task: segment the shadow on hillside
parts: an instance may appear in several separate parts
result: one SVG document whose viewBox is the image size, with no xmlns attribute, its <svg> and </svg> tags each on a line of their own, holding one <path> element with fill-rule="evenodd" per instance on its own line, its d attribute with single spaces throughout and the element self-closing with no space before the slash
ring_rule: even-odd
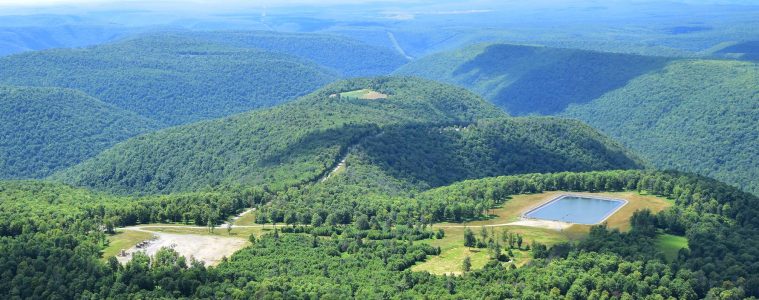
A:
<svg viewBox="0 0 759 300">
<path fill-rule="evenodd" d="M 545 134 L 533 134 L 534 127 L 526 126 L 520 127 L 513 122 L 499 123 L 484 125 L 491 128 L 474 130 L 450 127 L 443 129 L 439 127 L 419 125 L 385 128 L 381 136 L 368 138 L 361 143 L 360 149 L 366 153 L 372 163 L 391 176 L 407 181 L 421 188 L 429 188 L 447 185 L 457 181 L 494 176 L 528 173 L 541 173 L 567 171 L 582 171 L 639 168 L 639 164 L 619 149 L 611 148 L 596 139 L 585 138 L 577 142 L 586 154 L 581 156 L 576 155 L 577 148 L 567 149 L 569 143 L 554 143 L 549 140 L 567 138 L 568 134 L 560 130 Z"/>
<path fill-rule="evenodd" d="M 342 127 L 313 132 L 292 143 L 284 150 L 263 158 L 257 163 L 257 167 L 262 168 L 274 168 L 286 165 L 293 166 L 302 163 L 312 166 L 317 165 L 320 166 L 314 170 L 309 170 L 312 178 L 301 178 L 308 181 L 314 180 L 324 175 L 337 165 L 350 146 L 355 144 L 362 138 L 376 134 L 379 130 L 378 126 L 371 124 L 349 124 Z M 333 147 L 340 147 L 336 156 Z M 293 174 L 294 176 L 299 177 L 306 174 Z"/>
<path fill-rule="evenodd" d="M 589 102 L 610 91 L 623 87 L 631 80 L 641 75 L 662 69 L 671 59 L 668 58 L 578 50 L 508 45 L 492 45 L 472 60 L 462 65 L 454 71 L 454 75 L 469 74 L 471 80 L 505 75 L 515 81 L 503 87 L 490 100 L 514 115 L 522 115 L 537 114 L 548 115 L 561 112 L 571 104 Z"/>
</svg>

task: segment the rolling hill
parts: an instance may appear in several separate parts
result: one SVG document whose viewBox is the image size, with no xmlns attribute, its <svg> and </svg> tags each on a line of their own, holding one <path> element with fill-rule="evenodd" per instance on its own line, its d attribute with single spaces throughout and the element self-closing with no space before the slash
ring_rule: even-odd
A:
<svg viewBox="0 0 759 300">
<path fill-rule="evenodd" d="M 180 126 L 141 136 L 123 143 L 80 165 L 55 176 L 75 184 L 121 192 L 166 192 L 202 189 L 223 184 L 244 183 L 251 184 L 274 183 L 285 185 L 315 180 L 333 164 L 336 158 L 348 145 L 386 125 L 412 123 L 468 122 L 475 119 L 497 116 L 502 113 L 478 97 L 463 90 L 421 80 L 380 78 L 345 81 L 330 85 L 298 100 L 269 109 L 250 112 L 221 119 Z M 340 92 L 362 89 L 367 88 L 389 95 L 387 99 L 368 100 L 335 96 Z"/>
<path fill-rule="evenodd" d="M 163 34 L 128 39 L 115 43 L 80 49 L 61 49 L 30 52 L 0 58 L 0 83 L 12 85 L 61 87 L 78 89 L 105 102 L 136 113 L 144 117 L 156 120 L 166 125 L 175 125 L 205 119 L 220 117 L 256 108 L 271 106 L 308 93 L 335 79 L 336 74 L 315 64 L 289 55 L 229 46 L 171 34 Z"/>
<path fill-rule="evenodd" d="M 0 16 L 0 57 L 21 52 L 57 48 L 83 47 L 107 42 L 140 30 L 136 28 L 98 21 L 94 19 L 80 16 L 39 14 L 37 15 L 6 15 Z"/>
<path fill-rule="evenodd" d="M 366 139 L 347 160 L 349 175 L 368 178 L 379 178 L 388 177 L 402 182 L 416 191 L 449 184 L 461 180 L 511 174 L 618 169 L 634 169 L 643 167 L 643 163 L 616 143 L 581 122 L 548 117 L 534 118 L 509 118 L 503 117 L 478 121 L 465 125 L 443 126 L 405 126 L 385 129 L 383 133 Z M 357 175 L 363 171 L 372 169 L 380 171 L 375 176 Z M 372 186 L 368 181 L 360 185 Z"/>
<path fill-rule="evenodd" d="M 156 129 L 160 125 L 155 122 L 111 105 L 104 103 L 81 92 L 69 89 L 53 88 L 23 87 L 0 86 L 0 178 L 33 178 L 44 177 L 56 171 L 80 162 L 130 137 Z"/>
<path fill-rule="evenodd" d="M 417 76 L 455 84 L 471 89 L 513 115 L 523 115 L 536 114 L 549 115 L 563 111 L 569 104 L 590 102 L 607 92 L 623 86 L 631 79 L 654 70 L 660 69 L 670 59 L 666 58 L 625 54 L 607 53 L 583 50 L 502 44 L 481 44 L 458 50 L 431 55 L 413 62 L 399 69 L 395 74 Z"/>
<path fill-rule="evenodd" d="M 580 119 L 616 139 L 649 159 L 659 168 L 672 168 L 706 175 L 740 187 L 747 191 L 759 194 L 759 184 L 756 179 L 759 175 L 759 92 L 759 66 L 755 63 L 732 61 L 685 60 L 671 63 L 663 70 L 637 78 L 622 88 L 611 92 L 587 104 L 571 106 L 563 115 Z"/>
<path fill-rule="evenodd" d="M 564 123 L 553 121 L 495 121 L 478 125 L 474 135 L 425 134 L 427 126 L 437 126 L 446 131 L 481 120 L 507 117 L 504 113 L 477 96 L 462 89 L 414 78 L 378 78 L 343 81 L 333 84 L 298 100 L 269 109 L 245 113 L 222 119 L 176 127 L 137 137 L 120 144 L 81 164 L 56 174 L 53 178 L 77 185 L 120 193 L 162 193 L 200 190 L 226 186 L 263 184 L 280 187 L 313 182 L 327 175 L 347 153 L 366 144 L 371 157 L 382 164 L 372 164 L 386 169 L 393 176 L 400 176 L 415 157 L 435 166 L 431 169 L 420 170 L 417 177 L 446 168 L 449 159 L 463 159 L 456 168 L 472 167 L 472 171 L 451 177 L 449 172 L 440 179 L 429 179 L 433 185 L 457 179 L 496 174 L 573 169 L 579 170 L 625 168 L 639 166 L 612 143 L 578 123 Z M 341 93 L 361 89 L 371 89 L 385 98 L 365 99 L 337 95 Z M 402 144 L 404 148 L 424 147 L 398 155 L 393 154 L 395 150 L 382 145 L 390 142 Z M 563 161 L 554 167 L 545 166 L 546 161 Z M 437 150 L 435 145 L 451 143 L 448 148 Z M 577 137 L 576 141 L 558 142 L 567 137 Z M 538 151 L 542 155 L 531 155 L 527 148 Z M 395 165 L 394 159 L 402 159 L 403 165 Z"/>
<path fill-rule="evenodd" d="M 336 35 L 308 33 L 310 34 L 260 31 L 221 31 L 219 32 L 191 32 L 184 35 L 219 43 L 227 44 L 236 47 L 255 48 L 278 53 L 282 53 L 308 60 L 335 71 L 344 77 L 357 77 L 387 75 L 409 61 L 392 49 L 372 45 L 356 40 Z"/>
<path fill-rule="evenodd" d="M 754 61 L 759 61 L 759 41 L 747 41 L 738 43 L 722 48 L 713 54 L 720 56 L 729 57 L 745 60 Z"/>
</svg>

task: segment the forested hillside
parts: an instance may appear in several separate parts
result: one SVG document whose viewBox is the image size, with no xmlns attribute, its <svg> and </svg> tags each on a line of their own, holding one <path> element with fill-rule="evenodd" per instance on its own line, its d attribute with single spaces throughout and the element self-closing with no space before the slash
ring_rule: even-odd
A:
<svg viewBox="0 0 759 300">
<path fill-rule="evenodd" d="M 232 31 L 230 32 L 191 32 L 184 35 L 238 47 L 255 48 L 278 53 L 284 53 L 312 61 L 320 65 L 336 71 L 342 76 L 349 77 L 387 75 L 407 62 L 405 58 L 392 49 L 370 45 L 360 41 L 336 35 L 292 33 L 257 31 Z"/>
<path fill-rule="evenodd" d="M 283 186 L 312 182 L 326 175 L 344 156 L 357 150 L 368 157 L 368 164 L 389 176 L 420 188 L 445 184 L 456 180 L 496 175 L 548 171 L 616 169 L 640 167 L 639 163 L 614 143 L 579 123 L 547 119 L 486 121 L 470 126 L 476 120 L 506 116 L 479 97 L 463 90 L 427 81 L 408 78 L 380 78 L 346 81 L 331 85 L 299 100 L 270 109 L 243 114 L 224 119 L 177 127 L 135 138 L 106 151 L 95 158 L 54 176 L 69 183 L 123 193 L 159 193 L 202 190 L 213 187 L 243 184 L 263 184 Z M 386 99 L 360 99 L 336 94 L 366 88 L 388 95 Z"/>
<path fill-rule="evenodd" d="M 168 129 L 134 138 L 56 176 L 71 183 L 119 192 L 162 193 L 205 189 L 223 184 L 271 184 L 280 186 L 313 181 L 327 171 L 348 147 L 362 138 L 377 133 L 382 126 L 416 123 L 422 124 L 459 123 L 503 115 L 499 110 L 478 97 L 464 90 L 427 81 L 408 78 L 379 78 L 344 81 L 332 84 L 298 100 L 269 109 L 245 113 L 222 119 L 202 122 Z M 362 99 L 336 96 L 338 93 L 356 90 L 368 88 L 387 95 L 386 99 Z"/>
<path fill-rule="evenodd" d="M 36 15 L 0 15 L 0 57 L 21 52 L 56 48 L 83 47 L 110 41 L 139 30 L 134 28 L 130 28 L 117 24 L 108 24 L 84 17 L 65 15 L 38 14 Z"/>
<path fill-rule="evenodd" d="M 742 60 L 759 61 L 759 41 L 746 41 L 744 42 L 736 43 L 727 47 L 721 49 L 714 54 L 728 57 L 740 59 Z"/>
<path fill-rule="evenodd" d="M 252 244 L 216 267 L 206 267 L 194 260 L 181 257 L 172 249 L 161 250 L 154 259 L 139 254 L 123 267 L 113 258 L 104 263 L 99 258 L 99 248 L 106 242 L 105 233 L 94 228 L 126 225 L 178 218 L 172 214 L 182 211 L 180 204 L 225 213 L 249 203 L 262 204 L 271 199 L 264 194 L 234 193 L 221 197 L 208 194 L 138 198 L 109 196 L 56 184 L 33 182 L 0 182 L 0 235 L 1 262 L 5 270 L 0 276 L 0 292 L 4 297 L 118 298 L 124 295 L 148 298 L 216 298 L 232 295 L 243 297 L 335 297 L 380 298 L 393 295 L 413 297 L 434 296 L 441 299 L 559 297 L 586 299 L 608 295 L 634 299 L 652 297 L 687 299 L 714 297 L 737 299 L 759 295 L 756 264 L 758 234 L 756 197 L 712 180 L 682 173 L 632 170 L 578 173 L 533 174 L 468 181 L 429 191 L 412 198 L 381 197 L 341 200 L 315 197 L 304 212 L 290 210 L 284 219 L 291 225 L 251 240 Z M 423 224 L 455 217 L 450 212 L 482 214 L 487 206 L 510 201 L 511 196 L 552 190 L 577 191 L 639 191 L 673 199 L 674 207 L 658 214 L 639 212 L 633 216 L 632 229 L 627 233 L 595 225 L 586 240 L 547 247 L 537 243 L 530 244 L 532 263 L 516 269 L 492 260 L 481 269 L 454 276 L 440 276 L 408 270 L 410 266 L 440 254 L 440 249 L 429 245 L 431 233 Z M 688 236 L 689 249 L 681 249 L 674 261 L 667 262 L 652 245 L 659 231 Z M 42 285 L 63 278 L 79 284 Z M 283 192 L 274 197 L 291 198 L 295 193 Z M 321 201 L 332 201 L 329 207 L 317 207 Z M 269 204 L 275 208 L 284 201 L 275 199 Z M 311 226 L 294 226 L 307 221 Z"/>
<path fill-rule="evenodd" d="M 158 121 L 166 125 L 173 125 L 222 116 L 277 104 L 308 93 L 335 79 L 337 75 L 313 63 L 288 55 L 247 48 L 240 48 L 169 34 L 129 39 L 115 43 L 80 49 L 58 49 L 24 53 L 0 58 L 0 83 L 16 85 L 62 87 L 78 89 L 105 102 Z"/>
<path fill-rule="evenodd" d="M 397 74 L 417 76 L 456 84 L 471 89 L 505 110 L 514 115 L 541 114 L 554 114 L 562 111 L 569 105 L 575 103 L 587 103 L 609 91 L 622 87 L 630 80 L 636 77 L 661 68 L 670 59 L 664 58 L 625 54 L 607 53 L 583 50 L 502 44 L 477 45 L 458 50 L 431 55 L 408 64 L 397 70 Z"/>
<path fill-rule="evenodd" d="M 130 137 L 156 129 L 159 124 L 130 112 L 102 102 L 79 91 L 59 88 L 47 88 L 0 86 L 0 178 L 35 178 L 48 176 L 54 172 L 80 162 Z"/>
<path fill-rule="evenodd" d="M 538 172 L 543 173 L 561 171 L 580 171 L 640 168 L 642 164 L 619 145 L 580 122 L 549 118 L 500 118 L 480 121 L 468 125 L 443 127 L 437 126 L 409 126 L 385 129 L 380 135 L 366 139 L 357 149 L 355 165 L 351 156 L 348 160 L 349 170 L 359 164 L 369 164 L 382 170 L 387 175 L 422 189 L 444 185 L 460 180 L 500 175 Z"/>
<path fill-rule="evenodd" d="M 570 107 L 564 115 L 580 119 L 597 128 L 648 158 L 659 168 L 671 168 L 693 172 L 719 179 L 755 193 L 759 193 L 759 105 L 759 65 L 747 62 L 690 60 L 672 63 L 663 70 L 635 79 L 621 89 L 609 93 L 590 103 Z"/>
</svg>

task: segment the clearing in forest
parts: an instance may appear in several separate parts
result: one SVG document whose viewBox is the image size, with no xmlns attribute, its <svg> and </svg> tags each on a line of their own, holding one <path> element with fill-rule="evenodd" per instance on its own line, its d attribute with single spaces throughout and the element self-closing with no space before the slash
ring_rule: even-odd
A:
<svg viewBox="0 0 759 300">
<path fill-rule="evenodd" d="M 492 218 L 462 223 L 441 223 L 433 225 L 433 229 L 442 228 L 445 233 L 444 239 L 433 239 L 418 241 L 419 242 L 441 247 L 441 255 L 429 257 L 425 262 L 419 263 L 412 267 L 412 271 L 425 271 L 435 274 L 460 274 L 463 259 L 468 255 L 472 261 L 472 270 L 484 267 L 489 258 L 488 250 L 464 247 L 464 232 L 468 227 L 479 239 L 483 226 L 488 233 L 498 236 L 508 233 L 517 234 L 523 237 L 522 249 L 512 249 L 512 262 L 517 266 L 522 266 L 531 260 L 531 252 L 525 248 L 534 241 L 551 246 L 558 243 L 583 239 L 587 234 L 591 226 L 585 225 L 539 220 L 523 220 L 523 214 L 561 195 L 569 194 L 574 195 L 582 195 L 627 200 L 628 202 L 603 222 L 610 228 L 616 228 L 627 232 L 630 228 L 630 218 L 635 211 L 647 208 L 655 213 L 663 210 L 673 205 L 672 201 L 659 197 L 631 192 L 597 193 L 582 193 L 557 191 L 535 194 L 517 195 L 508 200 L 499 207 L 489 211 Z M 668 254 L 670 256 L 681 248 L 682 240 L 676 244 Z M 508 251 L 504 245 L 503 252 Z M 667 241 L 673 241 L 670 237 Z"/>
<path fill-rule="evenodd" d="M 374 91 L 370 89 L 362 89 L 358 90 L 340 93 L 340 98 L 349 98 L 369 100 L 386 99 L 388 95 Z"/>
<path fill-rule="evenodd" d="M 144 244 L 134 245 L 126 250 L 126 255 L 116 255 L 117 259 L 123 264 L 131 260 L 133 253 L 142 251 L 151 256 L 155 255 L 161 248 L 171 248 L 181 255 L 188 258 L 193 257 L 198 260 L 203 262 L 207 265 L 215 265 L 219 263 L 223 257 L 229 257 L 235 252 L 250 243 L 245 239 L 207 235 L 189 234 L 180 234 L 149 231 L 142 229 L 130 229 L 126 231 L 135 231 L 148 233 L 152 237 L 145 240 Z"/>
<path fill-rule="evenodd" d="M 671 262 L 677 259 L 678 254 L 680 250 L 684 248 L 688 249 L 688 241 L 687 237 L 668 234 L 662 234 L 657 235 L 657 247 L 664 253 L 667 260 Z"/>
</svg>

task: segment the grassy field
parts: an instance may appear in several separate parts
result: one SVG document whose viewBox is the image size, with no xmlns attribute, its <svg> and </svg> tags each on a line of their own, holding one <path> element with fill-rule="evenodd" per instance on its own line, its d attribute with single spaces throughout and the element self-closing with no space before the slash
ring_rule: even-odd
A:
<svg viewBox="0 0 759 300">
<path fill-rule="evenodd" d="M 668 261 L 672 261 L 675 260 L 680 249 L 684 248 L 688 248 L 688 240 L 686 237 L 673 235 L 669 234 L 661 234 L 657 236 L 657 245 L 659 248 L 665 255 Z"/>
<path fill-rule="evenodd" d="M 235 219 L 234 225 L 241 225 L 245 226 L 252 225 L 259 225 L 255 223 L 256 212 L 255 211 L 251 211 L 247 213 L 246 213 L 236 220 Z"/>
<path fill-rule="evenodd" d="M 485 228 L 489 231 L 501 232 L 506 231 L 521 234 L 524 238 L 524 245 L 528 245 L 535 241 L 544 244 L 551 245 L 562 242 L 579 240 L 585 237 L 591 226 L 581 225 L 573 225 L 566 229 L 560 230 L 532 227 L 506 225 L 511 222 L 518 221 L 523 213 L 562 194 L 582 194 L 628 200 L 627 204 L 606 220 L 607 226 L 625 231 L 630 229 L 629 219 L 636 210 L 647 208 L 656 213 L 674 204 L 670 201 L 662 198 L 649 195 L 642 195 L 635 192 L 603 193 L 579 193 L 558 191 L 545 193 L 514 196 L 499 207 L 490 211 L 491 218 L 463 223 L 438 223 L 432 228 L 443 228 L 445 232 L 445 238 L 420 241 L 435 246 L 440 246 L 442 253 L 438 256 L 432 257 L 426 261 L 411 268 L 415 271 L 427 271 L 434 274 L 456 273 L 460 272 L 463 259 L 469 254 L 472 261 L 472 269 L 481 268 L 487 262 L 488 256 L 486 251 L 477 252 L 471 251 L 463 246 L 464 225 L 469 227 L 478 236 L 482 225 L 495 226 Z M 531 259 L 529 251 L 513 251 L 515 256 L 513 260 L 518 267 L 527 263 Z"/>
<path fill-rule="evenodd" d="M 110 257 L 115 256 L 123 249 L 128 249 L 133 246 L 139 242 L 146 240 L 151 238 L 152 234 L 147 232 L 133 231 L 120 231 L 115 234 L 108 236 L 109 245 L 104 249 L 102 255 L 103 259 L 106 259 Z"/>
<path fill-rule="evenodd" d="M 149 231 L 180 234 L 186 234 L 207 235 L 225 237 L 231 237 L 246 238 L 252 235 L 259 236 L 265 233 L 273 230 L 273 226 L 270 225 L 265 228 L 258 227 L 252 228 L 233 228 L 229 233 L 226 227 L 216 227 L 212 233 L 206 228 L 199 228 L 192 226 L 162 226 L 159 224 L 154 224 L 152 225 L 146 225 L 142 226 L 145 230 Z"/>
<path fill-rule="evenodd" d="M 252 235 L 260 236 L 273 230 L 273 226 L 269 225 L 264 228 L 259 227 L 251 228 L 233 228 L 229 233 L 226 227 L 216 227 L 212 233 L 206 228 L 198 228 L 195 226 L 187 226 L 172 224 L 148 224 L 144 225 L 139 225 L 146 231 L 128 230 L 120 230 L 115 234 L 108 236 L 109 244 L 103 251 L 103 259 L 117 255 L 120 250 L 130 248 L 139 242 L 152 238 L 152 232 L 179 234 L 191 234 L 208 236 L 231 237 L 247 239 Z M 247 217 L 250 213 L 242 217 Z M 238 221 L 243 220 L 241 217 Z"/>
<path fill-rule="evenodd" d="M 387 95 L 374 91 L 370 89 L 362 89 L 358 90 L 340 93 L 340 98 L 353 98 L 370 100 L 379 99 L 383 99 L 387 98 Z"/>
</svg>

